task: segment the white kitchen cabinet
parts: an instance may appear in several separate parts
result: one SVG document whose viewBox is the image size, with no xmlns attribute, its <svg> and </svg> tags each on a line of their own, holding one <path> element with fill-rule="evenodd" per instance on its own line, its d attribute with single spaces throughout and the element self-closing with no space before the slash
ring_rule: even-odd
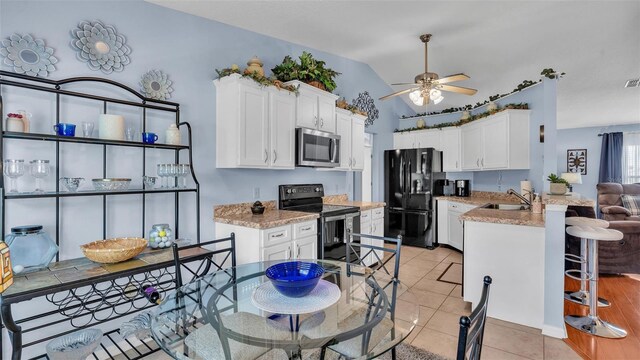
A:
<svg viewBox="0 0 640 360">
<path fill-rule="evenodd" d="M 337 108 L 336 111 L 336 134 L 340 136 L 340 166 L 335 168 L 327 169 L 322 170 L 361 171 L 364 169 L 364 148 L 365 126 L 364 124 L 366 117 L 352 113 L 350 111 Z"/>
<path fill-rule="evenodd" d="M 443 172 L 454 172 L 462 170 L 460 145 L 461 145 L 461 127 L 449 127 L 441 129 L 440 145 L 441 143 L 440 150 L 442 151 L 443 159 Z"/>
<path fill-rule="evenodd" d="M 216 88 L 216 168 L 258 168 L 291 169 L 295 168 L 295 133 L 296 99 L 295 94 L 284 90 L 279 90 L 274 87 L 261 87 L 253 80 L 242 78 L 237 73 L 214 81 Z"/>
<path fill-rule="evenodd" d="M 464 204 L 453 201 L 441 200 L 437 200 L 437 209 L 438 243 L 442 245 L 448 245 L 458 250 L 463 251 L 463 223 L 460 219 L 461 215 L 475 208 L 476 205 Z"/>
<path fill-rule="evenodd" d="M 413 145 L 415 141 L 415 139 L 414 135 L 410 132 L 395 132 L 393 135 L 393 141 L 394 149 L 408 149 L 413 148 Z"/>
<path fill-rule="evenodd" d="M 363 234 L 379 236 L 384 236 L 384 208 L 378 208 L 370 210 L 361 211 L 361 228 L 360 232 Z M 384 247 L 384 241 L 375 239 L 363 238 L 361 240 L 362 244 Z M 377 258 L 373 253 L 368 255 L 364 259 L 364 264 L 369 266 L 377 262 Z M 375 252 L 380 259 L 384 259 L 384 252 L 381 250 L 375 250 Z M 372 249 L 366 248 L 361 248 L 361 257 L 368 253 Z"/>
<path fill-rule="evenodd" d="M 472 124 L 462 127 L 461 132 L 462 163 L 462 170 L 477 170 L 481 169 L 480 160 L 482 158 L 483 144 L 483 129 L 480 123 Z"/>
<path fill-rule="evenodd" d="M 441 150 L 441 131 L 438 129 L 431 129 L 429 130 L 420 130 L 414 132 L 414 148 L 434 148 L 437 150 Z"/>
<path fill-rule="evenodd" d="M 216 222 L 215 238 L 227 237 L 232 231 L 236 236 L 236 261 L 238 265 L 255 262 L 273 260 L 317 259 L 318 238 L 317 233 L 317 221 L 313 220 L 266 229 L 258 229 Z"/>
<path fill-rule="evenodd" d="M 506 110 L 461 127 L 462 170 L 486 170 L 509 169 L 530 169 L 530 161 L 529 110 Z"/>
<path fill-rule="evenodd" d="M 296 115 L 296 126 L 319 130 L 331 133 L 336 133 L 336 110 L 335 101 L 339 98 L 338 96 L 314 87 L 299 81 L 295 80 L 285 83 L 285 85 L 292 85 L 298 87 L 299 93 L 297 97 Z"/>
</svg>

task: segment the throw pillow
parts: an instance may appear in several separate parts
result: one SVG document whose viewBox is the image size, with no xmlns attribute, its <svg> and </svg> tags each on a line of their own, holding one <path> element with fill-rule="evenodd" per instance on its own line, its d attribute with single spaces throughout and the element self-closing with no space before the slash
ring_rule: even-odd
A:
<svg viewBox="0 0 640 360">
<path fill-rule="evenodd" d="M 632 216 L 639 216 L 640 214 L 640 195 L 630 195 L 624 194 L 626 195 L 621 195 L 622 202 L 624 207 L 630 211 Z"/>
</svg>

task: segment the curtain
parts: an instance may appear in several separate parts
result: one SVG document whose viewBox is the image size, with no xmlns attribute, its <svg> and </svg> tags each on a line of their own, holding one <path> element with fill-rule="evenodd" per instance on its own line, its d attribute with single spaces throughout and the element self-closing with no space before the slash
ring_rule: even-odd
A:
<svg viewBox="0 0 640 360">
<path fill-rule="evenodd" d="M 640 183 L 640 133 L 625 133 L 623 140 L 623 149 L 622 172 L 622 180 L 624 184 Z"/>
<path fill-rule="evenodd" d="M 623 132 L 615 132 L 613 133 L 608 133 L 602 134 L 602 147 L 600 160 L 599 183 L 611 182 L 618 183 L 622 183 L 622 168 L 623 146 Z"/>
</svg>

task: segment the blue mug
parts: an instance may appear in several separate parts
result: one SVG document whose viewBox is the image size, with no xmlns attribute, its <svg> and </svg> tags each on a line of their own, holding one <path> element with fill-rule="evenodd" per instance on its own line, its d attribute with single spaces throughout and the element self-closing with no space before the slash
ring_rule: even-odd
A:
<svg viewBox="0 0 640 360">
<path fill-rule="evenodd" d="M 63 136 L 74 137 L 75 135 L 75 131 L 76 125 L 67 123 L 59 123 L 53 126 L 54 133 L 55 131 L 58 136 Z"/>
<path fill-rule="evenodd" d="M 142 142 L 148 144 L 154 144 L 158 139 L 158 135 L 154 134 L 156 133 L 149 132 L 146 132 L 142 133 Z"/>
</svg>

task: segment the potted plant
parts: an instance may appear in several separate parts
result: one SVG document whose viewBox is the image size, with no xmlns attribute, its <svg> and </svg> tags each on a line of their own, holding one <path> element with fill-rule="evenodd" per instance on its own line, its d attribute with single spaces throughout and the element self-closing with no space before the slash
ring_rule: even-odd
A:
<svg viewBox="0 0 640 360">
<path fill-rule="evenodd" d="M 563 178 L 559 177 L 555 174 L 551 173 L 546 180 L 550 181 L 550 193 L 554 195 L 562 195 L 566 193 L 568 185 L 569 185 L 567 181 Z"/>
<path fill-rule="evenodd" d="M 276 79 L 284 82 L 293 80 L 297 80 L 330 92 L 336 88 L 335 78 L 339 73 L 325 66 L 326 62 L 316 59 L 309 53 L 305 51 L 299 58 L 299 63 L 288 55 L 284 58 L 282 63 L 271 69 Z"/>
</svg>

